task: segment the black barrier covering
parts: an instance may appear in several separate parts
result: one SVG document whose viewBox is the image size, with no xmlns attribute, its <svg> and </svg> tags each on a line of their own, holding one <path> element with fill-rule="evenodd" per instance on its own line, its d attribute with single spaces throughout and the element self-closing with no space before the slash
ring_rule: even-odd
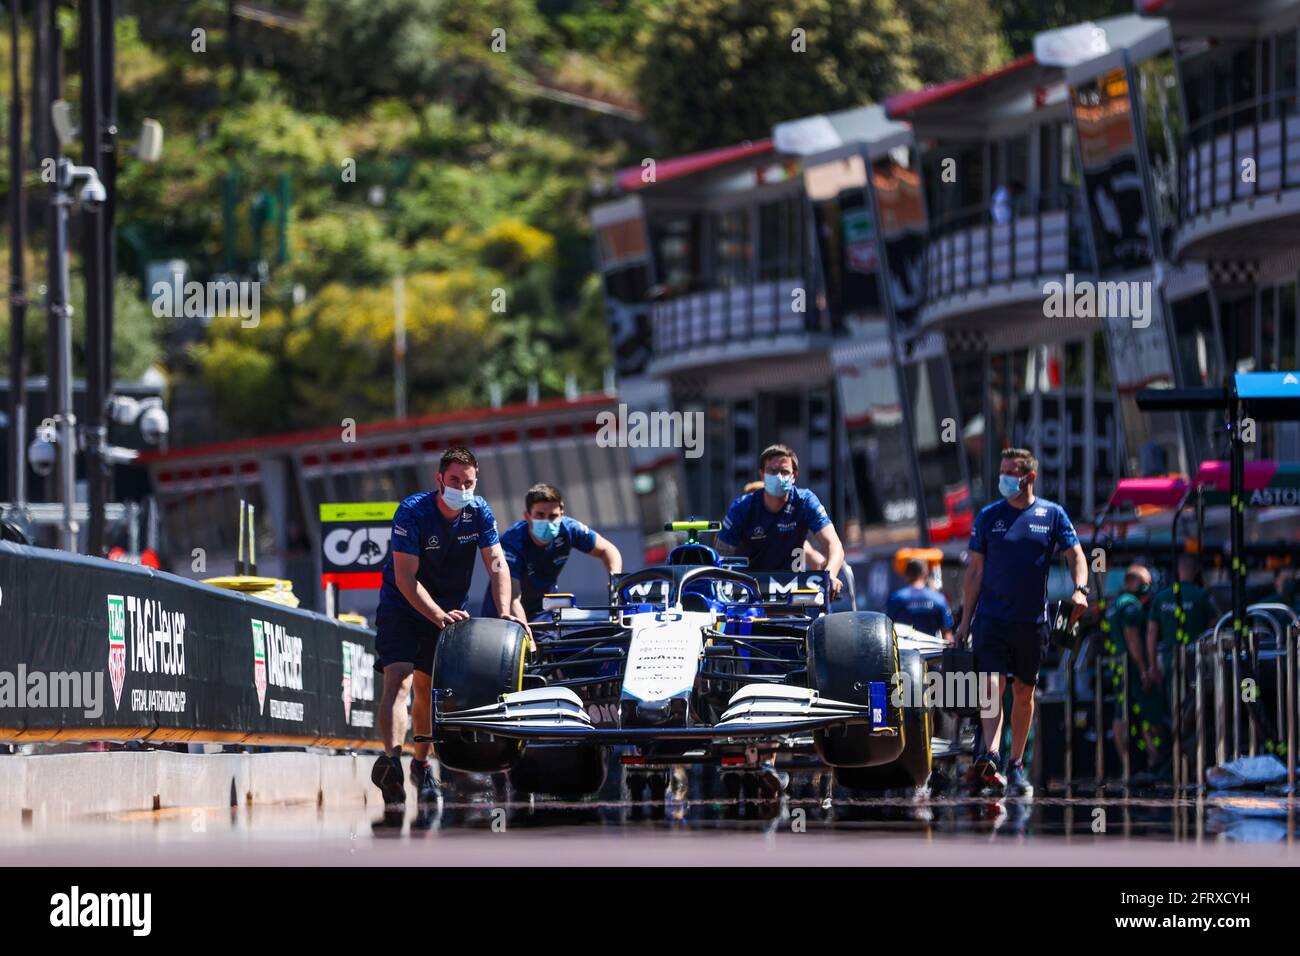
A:
<svg viewBox="0 0 1300 956">
<path fill-rule="evenodd" d="M 138 566 L 0 542 L 0 728 L 30 735 L 106 739 L 148 736 L 189 740 L 346 741 L 358 746 L 375 735 L 374 632 L 306 611 L 285 607 Z"/>
</svg>

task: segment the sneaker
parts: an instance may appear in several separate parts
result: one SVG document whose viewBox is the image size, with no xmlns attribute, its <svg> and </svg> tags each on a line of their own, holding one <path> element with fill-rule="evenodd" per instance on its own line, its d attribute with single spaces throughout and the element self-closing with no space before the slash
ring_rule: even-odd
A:
<svg viewBox="0 0 1300 956">
<path fill-rule="evenodd" d="M 406 795 L 401 766 L 400 757 L 393 757 L 384 753 L 377 758 L 372 768 L 371 780 L 382 792 L 385 806 L 389 808 L 404 807 Z"/>
<path fill-rule="evenodd" d="M 413 760 L 410 769 L 410 779 L 417 792 L 417 802 L 422 806 L 441 806 L 442 800 L 441 788 L 434 774 L 432 764 L 427 761 L 420 763 Z"/>
<path fill-rule="evenodd" d="M 999 759 L 997 753 L 987 752 L 973 762 L 967 774 L 967 781 L 971 786 L 981 790 L 987 789 L 999 792 L 1004 792 L 1006 785 L 1006 779 L 999 771 L 998 767 Z"/>
<path fill-rule="evenodd" d="M 1008 769 L 1008 789 L 1011 794 L 1019 796 L 1032 796 L 1034 788 L 1030 782 L 1027 772 L 1022 761 L 1017 761 L 1012 763 Z"/>
<path fill-rule="evenodd" d="M 775 769 L 774 765 L 770 763 L 763 763 L 756 773 L 756 779 L 761 795 L 771 798 L 776 798 L 785 792 L 789 784 L 789 774 Z"/>
</svg>

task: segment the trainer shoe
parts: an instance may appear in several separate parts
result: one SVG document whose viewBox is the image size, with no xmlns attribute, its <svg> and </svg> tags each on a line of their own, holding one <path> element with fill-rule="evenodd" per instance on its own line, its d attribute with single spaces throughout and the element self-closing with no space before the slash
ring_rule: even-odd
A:
<svg viewBox="0 0 1300 956">
<path fill-rule="evenodd" d="M 968 783 L 981 790 L 988 789 L 1001 793 L 1005 791 L 1006 779 L 998 770 L 999 759 L 998 754 L 991 752 L 986 752 L 973 763 L 967 775 Z"/>
<path fill-rule="evenodd" d="M 1022 760 L 1013 762 L 1008 769 L 1008 790 L 1013 795 L 1031 797 L 1034 790 Z"/>
<path fill-rule="evenodd" d="M 382 754 L 376 760 L 372 768 L 371 780 L 381 791 L 387 808 L 398 808 L 404 806 L 406 797 L 400 758 Z"/>
<path fill-rule="evenodd" d="M 779 798 L 788 788 L 790 778 L 788 773 L 776 770 L 774 763 L 764 763 L 760 765 L 756 775 L 756 780 L 761 794 L 768 798 Z"/>
<path fill-rule="evenodd" d="M 410 779 L 416 790 L 418 804 L 422 806 L 441 806 L 442 800 L 441 788 L 434 774 L 433 767 L 428 761 L 420 762 L 413 760 L 410 767 Z"/>
</svg>

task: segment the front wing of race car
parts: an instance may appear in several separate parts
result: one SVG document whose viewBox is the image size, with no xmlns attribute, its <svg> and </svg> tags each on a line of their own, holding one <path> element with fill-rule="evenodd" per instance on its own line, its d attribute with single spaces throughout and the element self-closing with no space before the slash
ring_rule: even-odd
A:
<svg viewBox="0 0 1300 956">
<path fill-rule="evenodd" d="M 852 725 L 869 724 L 873 733 L 892 737 L 898 730 L 885 722 L 887 686 L 884 682 L 873 682 L 868 685 L 870 704 L 857 704 L 827 699 L 808 688 L 756 683 L 743 686 L 731 698 L 718 723 L 679 726 L 595 727 L 577 694 L 567 687 L 543 687 L 508 694 L 494 704 L 434 715 L 434 739 L 448 732 L 475 732 L 522 740 L 577 740 L 600 743 L 633 743 L 660 740 L 729 740 L 764 739 Z"/>
</svg>

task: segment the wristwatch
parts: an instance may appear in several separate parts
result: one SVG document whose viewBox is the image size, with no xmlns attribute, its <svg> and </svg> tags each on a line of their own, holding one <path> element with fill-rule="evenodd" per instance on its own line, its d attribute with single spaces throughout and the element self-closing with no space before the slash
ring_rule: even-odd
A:
<svg viewBox="0 0 1300 956">
<path fill-rule="evenodd" d="M 1087 585 L 1076 585 L 1074 589 L 1075 592 L 1081 592 L 1087 597 L 1090 593 L 1090 587 Z"/>
</svg>

